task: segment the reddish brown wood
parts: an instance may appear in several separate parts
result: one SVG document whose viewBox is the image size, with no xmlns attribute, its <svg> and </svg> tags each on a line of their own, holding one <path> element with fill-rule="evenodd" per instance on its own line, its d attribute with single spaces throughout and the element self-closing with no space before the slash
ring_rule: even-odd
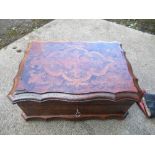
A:
<svg viewBox="0 0 155 155">
<path fill-rule="evenodd" d="M 29 46 L 21 63 L 16 77 L 15 78 L 13 87 L 8 96 L 13 103 L 17 103 L 20 108 L 25 112 L 24 117 L 28 119 L 35 118 L 51 119 L 58 118 L 63 118 L 71 120 L 88 119 L 98 118 L 102 119 L 115 117 L 118 118 L 123 118 L 132 104 L 141 100 L 143 93 L 138 84 L 138 80 L 134 75 L 130 64 L 126 57 L 124 52 L 120 44 L 115 42 L 111 43 L 101 42 L 32 42 Z M 76 113 L 80 113 L 79 117 L 76 118 Z"/>
<path fill-rule="evenodd" d="M 76 117 L 75 115 L 43 115 L 37 116 L 39 115 L 35 116 L 36 115 L 32 116 L 28 116 L 24 113 L 21 114 L 22 116 L 26 121 L 32 120 L 36 119 L 34 120 L 52 120 L 63 119 L 65 120 L 76 121 L 74 120 L 78 121 L 92 119 L 98 119 L 102 120 L 111 119 L 116 119 L 121 120 L 125 119 L 128 113 L 127 111 L 126 113 L 122 114 L 104 114 L 96 115 L 98 114 L 84 115 L 80 115 L 80 117 Z"/>
<path fill-rule="evenodd" d="M 34 118 L 47 119 L 62 118 L 64 115 L 65 119 L 73 120 L 74 119 L 78 120 L 92 118 L 90 119 L 98 118 L 102 119 L 109 118 L 114 118 L 115 115 L 117 119 L 122 118 L 126 118 L 124 117 L 129 108 L 133 103 L 133 101 L 126 101 L 124 105 L 124 101 L 119 101 L 119 103 L 113 103 L 112 101 L 108 101 L 99 100 L 95 101 L 89 101 L 82 103 L 76 102 L 72 103 L 61 101 L 51 101 L 53 102 L 47 101 L 43 103 L 39 103 L 32 101 L 27 102 L 27 101 L 20 103 L 18 103 L 18 106 L 23 110 L 25 114 L 24 113 L 25 118 Z"/>
</svg>

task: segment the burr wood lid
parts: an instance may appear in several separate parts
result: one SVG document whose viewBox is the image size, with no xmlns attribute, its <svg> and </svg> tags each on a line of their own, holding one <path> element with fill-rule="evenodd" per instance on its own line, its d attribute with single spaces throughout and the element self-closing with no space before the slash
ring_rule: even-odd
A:
<svg viewBox="0 0 155 155">
<path fill-rule="evenodd" d="M 138 85 L 136 77 L 133 74 L 131 66 L 126 58 L 125 54 L 119 42 L 105 42 L 99 41 L 101 42 L 32 42 L 29 46 L 21 63 L 16 78 L 15 76 L 14 85 L 8 96 L 14 102 L 22 100 L 38 100 L 40 101 L 50 99 L 61 99 L 73 101 L 77 100 L 81 100 L 81 101 L 90 99 L 103 98 L 111 100 L 123 99 L 128 98 L 137 101 L 142 97 L 142 92 Z"/>
</svg>

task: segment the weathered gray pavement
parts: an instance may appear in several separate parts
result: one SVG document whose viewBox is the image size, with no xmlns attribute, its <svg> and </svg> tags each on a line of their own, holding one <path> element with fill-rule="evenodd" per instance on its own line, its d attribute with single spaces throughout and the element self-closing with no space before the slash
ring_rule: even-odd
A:
<svg viewBox="0 0 155 155">
<path fill-rule="evenodd" d="M 23 19 L 19 20 L 15 20 L 11 19 L 13 20 L 9 19 L 11 20 L 1 19 L 0 22 L 0 36 L 5 34 L 7 30 L 7 29 L 22 25 L 22 24 L 26 25 L 24 24 L 29 24 L 33 21 L 31 19 L 27 20 Z"/>
<path fill-rule="evenodd" d="M 129 114 L 126 119 L 122 121 L 114 120 L 98 121 L 100 120 L 91 120 L 78 122 L 64 121 L 33 121 L 25 122 L 20 115 L 21 111 L 16 105 L 12 105 L 6 96 L 11 88 L 13 81 L 14 76 L 15 76 L 18 69 L 18 66 L 24 54 L 24 51 L 26 47 L 28 42 L 32 40 L 42 40 L 65 41 L 96 41 L 100 40 L 107 41 L 118 41 L 122 43 L 124 48 L 127 53 L 127 56 L 133 67 L 134 73 L 138 77 L 140 86 L 150 92 L 155 92 L 155 36 L 150 34 L 144 33 L 119 25 L 107 21 L 101 20 L 55 20 L 33 32 L 18 40 L 6 47 L 0 50 L 0 134 L 155 134 L 155 119 L 147 119 L 140 110 L 135 103 L 129 110 Z M 17 53 L 15 49 L 12 48 L 15 46 L 23 51 L 21 53 Z"/>
</svg>

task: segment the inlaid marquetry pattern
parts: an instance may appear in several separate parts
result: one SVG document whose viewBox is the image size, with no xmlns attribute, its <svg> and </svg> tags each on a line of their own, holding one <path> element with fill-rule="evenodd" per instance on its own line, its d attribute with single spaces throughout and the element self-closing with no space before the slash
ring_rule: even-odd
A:
<svg viewBox="0 0 155 155">
<path fill-rule="evenodd" d="M 93 92 L 110 92 L 115 93 L 124 91 L 135 92 L 136 90 L 133 83 L 133 80 L 128 70 L 127 64 L 121 49 L 120 44 L 116 43 L 108 43 L 100 42 L 92 43 L 84 42 L 80 43 L 76 42 L 38 42 L 34 42 L 31 46 L 27 60 L 24 66 L 24 69 L 21 75 L 19 82 L 17 86 L 17 91 L 20 92 L 24 91 L 29 92 L 41 93 L 52 92 L 61 92 L 77 94 Z"/>
</svg>

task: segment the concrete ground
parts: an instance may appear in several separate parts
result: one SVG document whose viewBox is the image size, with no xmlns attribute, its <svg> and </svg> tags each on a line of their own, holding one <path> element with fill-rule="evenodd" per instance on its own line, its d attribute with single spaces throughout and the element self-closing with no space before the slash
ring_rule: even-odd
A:
<svg viewBox="0 0 155 155">
<path fill-rule="evenodd" d="M 44 25 L 45 24 L 46 24 L 52 20 L 50 19 L 0 19 L 0 49 L 5 46 L 18 39 L 24 36 L 34 30 Z"/>
<path fill-rule="evenodd" d="M 155 119 L 149 119 L 145 117 L 136 104 L 135 104 L 130 108 L 129 113 L 126 119 L 122 121 L 114 120 L 108 120 L 104 121 L 96 120 L 90 120 L 77 122 L 65 121 L 32 121 L 26 122 L 20 115 L 21 111 L 16 105 L 12 105 L 6 96 L 11 88 L 13 83 L 13 79 L 17 72 L 19 64 L 24 54 L 25 49 L 28 43 L 33 40 L 41 40 L 64 41 L 96 41 L 100 40 L 107 41 L 118 41 L 122 43 L 124 48 L 127 53 L 127 56 L 133 67 L 134 73 L 138 77 L 140 86 L 145 89 L 149 92 L 155 93 L 155 36 L 150 34 L 145 33 L 106 21 L 102 20 L 56 20 L 47 24 L 35 31 L 14 42 L 6 47 L 0 50 L 0 134 L 92 134 L 90 135 L 99 134 L 155 134 Z M 23 52 L 15 52 L 19 49 Z M 17 49 L 13 49 L 16 45 Z"/>
<path fill-rule="evenodd" d="M 27 23 L 27 25 L 32 23 L 32 19 L 25 20 L 27 19 L 16 20 L 12 19 L 12 20 L 1 19 L 0 22 L 0 36 L 6 33 L 8 29 L 17 27 L 23 24 L 26 25 Z"/>
</svg>

